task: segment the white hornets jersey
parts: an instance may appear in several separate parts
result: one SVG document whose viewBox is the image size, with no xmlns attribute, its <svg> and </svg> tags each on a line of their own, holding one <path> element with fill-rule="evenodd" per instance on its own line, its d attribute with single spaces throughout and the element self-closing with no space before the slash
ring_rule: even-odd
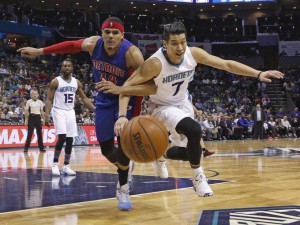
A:
<svg viewBox="0 0 300 225">
<path fill-rule="evenodd" d="M 157 86 L 157 93 L 154 95 L 150 95 L 151 102 L 161 105 L 169 105 L 178 106 L 182 104 L 187 98 L 186 92 L 188 87 L 189 82 L 193 79 L 194 74 L 197 63 L 193 57 L 189 48 L 190 47 L 186 47 L 186 50 L 183 59 L 181 63 L 177 65 L 172 64 L 165 58 L 162 47 L 155 53 L 150 57 L 159 59 L 162 65 L 162 69 L 160 73 L 154 80 L 154 81 Z"/>
<path fill-rule="evenodd" d="M 74 108 L 75 96 L 78 86 L 76 78 L 72 77 L 70 82 L 68 82 L 61 78 L 61 76 L 56 77 L 56 78 L 58 81 L 58 86 L 55 92 L 54 97 L 53 107 L 64 110 L 70 110 Z"/>
</svg>

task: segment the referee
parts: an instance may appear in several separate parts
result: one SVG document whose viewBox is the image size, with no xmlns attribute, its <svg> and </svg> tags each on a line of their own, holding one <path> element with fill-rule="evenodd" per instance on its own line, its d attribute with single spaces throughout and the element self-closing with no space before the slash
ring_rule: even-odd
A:
<svg viewBox="0 0 300 225">
<path fill-rule="evenodd" d="M 25 108 L 25 125 L 28 125 L 28 130 L 26 143 L 24 147 L 24 152 L 28 152 L 28 148 L 30 147 L 31 140 L 34 129 L 35 127 L 38 140 L 38 145 L 41 152 L 46 152 L 45 148 L 43 144 L 42 133 L 42 126 L 44 114 L 43 107 L 43 102 L 40 100 L 38 100 L 39 92 L 35 89 L 34 88 L 31 92 L 31 99 L 27 101 Z"/>
</svg>

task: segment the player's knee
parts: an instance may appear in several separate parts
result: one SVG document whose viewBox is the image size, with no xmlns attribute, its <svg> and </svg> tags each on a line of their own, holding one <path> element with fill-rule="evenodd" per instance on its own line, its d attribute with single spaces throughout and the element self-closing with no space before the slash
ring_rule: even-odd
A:
<svg viewBox="0 0 300 225">
<path fill-rule="evenodd" d="M 190 132 L 191 132 L 193 136 L 200 137 L 202 132 L 200 124 L 195 121 L 194 120 L 193 126 L 191 123 Z"/>
<path fill-rule="evenodd" d="M 73 142 L 73 137 L 66 137 L 66 141 L 65 152 L 67 154 L 71 154 Z"/>
<path fill-rule="evenodd" d="M 180 121 L 176 127 L 176 131 L 180 134 L 183 134 L 189 138 L 190 137 L 198 137 L 200 138 L 202 130 L 200 124 L 196 122 L 196 121 L 189 117 L 186 117 Z"/>
<path fill-rule="evenodd" d="M 106 157 L 112 153 L 114 149 L 114 138 L 108 140 L 107 141 L 99 142 L 101 149 L 102 154 Z"/>
<path fill-rule="evenodd" d="M 56 150 L 61 150 L 63 146 L 64 142 L 65 144 L 66 138 L 66 134 L 59 134 L 58 136 L 58 140 L 55 147 Z"/>
</svg>

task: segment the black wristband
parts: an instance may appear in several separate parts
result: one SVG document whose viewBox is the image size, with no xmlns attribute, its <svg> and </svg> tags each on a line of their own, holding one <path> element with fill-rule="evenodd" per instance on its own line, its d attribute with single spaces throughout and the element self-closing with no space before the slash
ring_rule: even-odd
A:
<svg viewBox="0 0 300 225">
<path fill-rule="evenodd" d="M 260 75 L 261 75 L 263 71 L 260 71 L 257 76 L 257 79 L 260 80 Z"/>
<path fill-rule="evenodd" d="M 118 119 L 123 117 L 127 118 L 127 116 L 125 115 L 120 115 L 119 117 L 118 115 Z"/>
</svg>

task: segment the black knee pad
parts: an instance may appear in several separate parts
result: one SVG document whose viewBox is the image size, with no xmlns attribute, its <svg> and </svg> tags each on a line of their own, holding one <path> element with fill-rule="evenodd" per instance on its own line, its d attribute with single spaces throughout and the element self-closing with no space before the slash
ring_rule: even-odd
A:
<svg viewBox="0 0 300 225">
<path fill-rule="evenodd" d="M 183 119 L 177 124 L 176 128 L 176 132 L 180 134 L 184 134 L 188 139 L 196 137 L 199 137 L 199 142 L 200 140 L 201 134 L 202 132 L 200 124 L 191 118 L 189 117 L 187 117 Z"/>
<path fill-rule="evenodd" d="M 66 134 L 59 134 L 58 136 L 58 140 L 55 146 L 55 150 L 61 151 L 64 144 L 66 140 Z"/>
<path fill-rule="evenodd" d="M 66 137 L 66 141 L 65 152 L 67 154 L 71 154 L 73 143 L 73 137 Z"/>
<path fill-rule="evenodd" d="M 105 141 L 99 142 L 101 149 L 102 154 L 105 156 L 106 156 L 110 154 L 115 150 L 116 150 L 116 147 L 114 145 L 114 138 L 112 138 L 110 139 Z"/>
</svg>

